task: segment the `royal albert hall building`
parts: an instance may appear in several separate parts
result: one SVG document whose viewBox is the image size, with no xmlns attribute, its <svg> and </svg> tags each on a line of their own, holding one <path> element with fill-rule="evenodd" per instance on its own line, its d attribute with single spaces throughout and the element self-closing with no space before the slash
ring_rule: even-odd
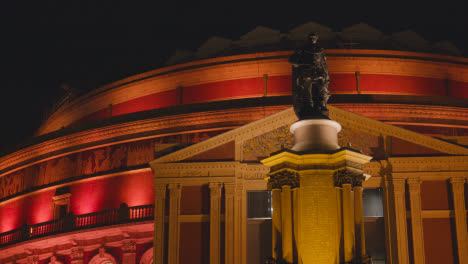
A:
<svg viewBox="0 0 468 264">
<path fill-rule="evenodd" d="M 34 138 L 0 158 L 0 264 L 72 264 L 229 263 L 263 263 L 266 256 L 272 256 L 272 224 L 271 187 L 265 179 L 270 170 L 259 161 L 274 152 L 292 147 L 292 137 L 288 127 L 297 120 L 291 107 L 291 67 L 287 59 L 310 31 L 317 31 L 320 35 L 319 44 L 325 48 L 331 80 L 329 87 L 332 96 L 329 102 L 330 117 L 343 125 L 338 139 L 341 146 L 358 150 L 372 158 L 364 167 L 364 218 L 367 253 L 378 263 L 468 263 L 467 209 L 468 151 L 468 63 L 449 42 L 430 43 L 410 30 L 387 35 L 363 23 L 336 32 L 311 21 L 286 33 L 260 26 L 236 40 L 212 37 L 196 51 L 178 51 L 168 62 L 168 66 L 127 78 L 69 99 L 43 122 Z"/>
</svg>

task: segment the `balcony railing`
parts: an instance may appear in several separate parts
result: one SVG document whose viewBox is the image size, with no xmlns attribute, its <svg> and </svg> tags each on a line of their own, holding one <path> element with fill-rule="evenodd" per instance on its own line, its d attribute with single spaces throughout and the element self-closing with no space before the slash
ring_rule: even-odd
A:
<svg viewBox="0 0 468 264">
<path fill-rule="evenodd" d="M 154 204 L 138 206 L 133 207 L 121 206 L 121 208 L 80 215 L 73 215 L 71 214 L 63 218 L 32 225 L 24 225 L 23 227 L 0 234 L 0 247 L 2 247 L 16 243 L 36 238 L 50 235 L 103 226 L 150 220 L 154 219 Z"/>
</svg>

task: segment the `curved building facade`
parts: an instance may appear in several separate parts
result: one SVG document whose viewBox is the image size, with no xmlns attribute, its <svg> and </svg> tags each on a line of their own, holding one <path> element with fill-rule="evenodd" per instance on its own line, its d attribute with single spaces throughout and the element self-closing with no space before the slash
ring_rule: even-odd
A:
<svg viewBox="0 0 468 264">
<path fill-rule="evenodd" d="M 268 172 L 258 160 L 288 145 L 291 139 L 287 128 L 294 120 L 291 108 L 291 68 L 288 59 L 292 51 L 276 51 L 211 58 L 170 66 L 127 78 L 90 92 L 65 104 L 48 118 L 37 131 L 37 136 L 15 151 L 0 158 L 0 263 L 152 263 L 153 259 L 158 263 L 256 263 L 271 252 L 271 245 L 257 242 L 270 233 L 268 212 L 255 217 L 257 208 L 268 208 L 268 196 L 261 193 L 269 188 L 264 178 Z M 467 246 L 466 223 L 466 181 L 468 177 L 468 59 L 425 53 L 379 50 L 328 49 L 326 53 L 331 77 L 331 117 L 341 123 L 340 144 L 349 146 L 375 158 L 363 169 L 369 177 L 363 188 L 376 191 L 382 212 L 367 216 L 369 243 L 375 243 L 376 260 L 390 263 L 465 263 Z M 370 236 L 381 232 L 381 240 Z"/>
</svg>

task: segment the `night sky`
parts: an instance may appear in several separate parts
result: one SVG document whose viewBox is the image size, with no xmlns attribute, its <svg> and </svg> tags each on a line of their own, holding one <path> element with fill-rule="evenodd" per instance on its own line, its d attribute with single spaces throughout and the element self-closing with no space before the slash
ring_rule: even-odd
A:
<svg viewBox="0 0 468 264">
<path fill-rule="evenodd" d="M 3 4 L 0 8 L 1 34 L 2 98 L 0 115 L 2 119 L 0 149 L 16 144 L 30 137 L 39 126 L 47 108 L 59 98 L 63 92 L 60 87 L 64 84 L 81 89 L 92 89 L 119 79 L 163 66 L 165 61 L 177 48 L 195 50 L 207 39 L 213 35 L 235 39 L 260 25 L 280 30 L 284 33 L 301 24 L 311 21 L 327 26 L 337 31 L 362 21 L 388 34 L 411 28 L 429 41 L 449 40 L 462 51 L 464 56 L 468 57 L 468 6 L 462 2 L 439 1 L 435 4 L 426 3 L 422 6 L 401 5 L 393 1 L 380 1 L 372 7 L 358 1 L 348 1 L 345 5 L 332 0 L 330 4 L 318 4 L 311 1 L 277 1 L 262 2 L 220 1 L 201 4 L 196 1 L 185 3 L 179 2 L 171 4 L 155 0 L 153 5 L 135 3 L 144 1 L 90 1 L 90 5 L 82 1 L 29 1 L 10 1 L 21 3 L 10 6 Z M 311 3 L 305 6 L 303 2 Z"/>
</svg>

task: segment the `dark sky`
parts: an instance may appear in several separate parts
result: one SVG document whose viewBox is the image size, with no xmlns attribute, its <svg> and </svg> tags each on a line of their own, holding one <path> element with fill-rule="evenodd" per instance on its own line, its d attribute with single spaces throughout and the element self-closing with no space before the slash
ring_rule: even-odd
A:
<svg viewBox="0 0 468 264">
<path fill-rule="evenodd" d="M 279 1 L 257 2 L 230 1 L 197 3 L 200 1 L 164 3 L 152 0 L 153 4 L 134 4 L 138 2 L 150 3 L 150 1 L 90 1 L 90 5 L 82 1 L 32 1 L 29 5 L 22 1 L 12 1 L 14 6 L 8 6 L 4 4 L 0 7 L 2 67 L 2 99 L 0 115 L 2 119 L 0 149 L 30 137 L 40 124 L 44 111 L 61 95 L 60 85 L 64 83 L 83 88 L 93 88 L 135 74 L 160 67 L 176 48 L 195 49 L 210 36 L 215 35 L 235 39 L 259 25 L 270 27 L 284 32 L 309 21 L 314 21 L 337 30 L 361 22 L 367 23 L 387 34 L 411 28 L 429 41 L 450 40 L 467 56 L 468 8 L 464 1 L 455 2 L 439 1 L 435 4 L 425 3 L 419 6 L 402 5 L 392 1 L 381 1 L 373 6 L 366 5 L 360 1 L 348 1 L 348 5 L 335 2 L 318 4 L 311 1 Z"/>
</svg>

